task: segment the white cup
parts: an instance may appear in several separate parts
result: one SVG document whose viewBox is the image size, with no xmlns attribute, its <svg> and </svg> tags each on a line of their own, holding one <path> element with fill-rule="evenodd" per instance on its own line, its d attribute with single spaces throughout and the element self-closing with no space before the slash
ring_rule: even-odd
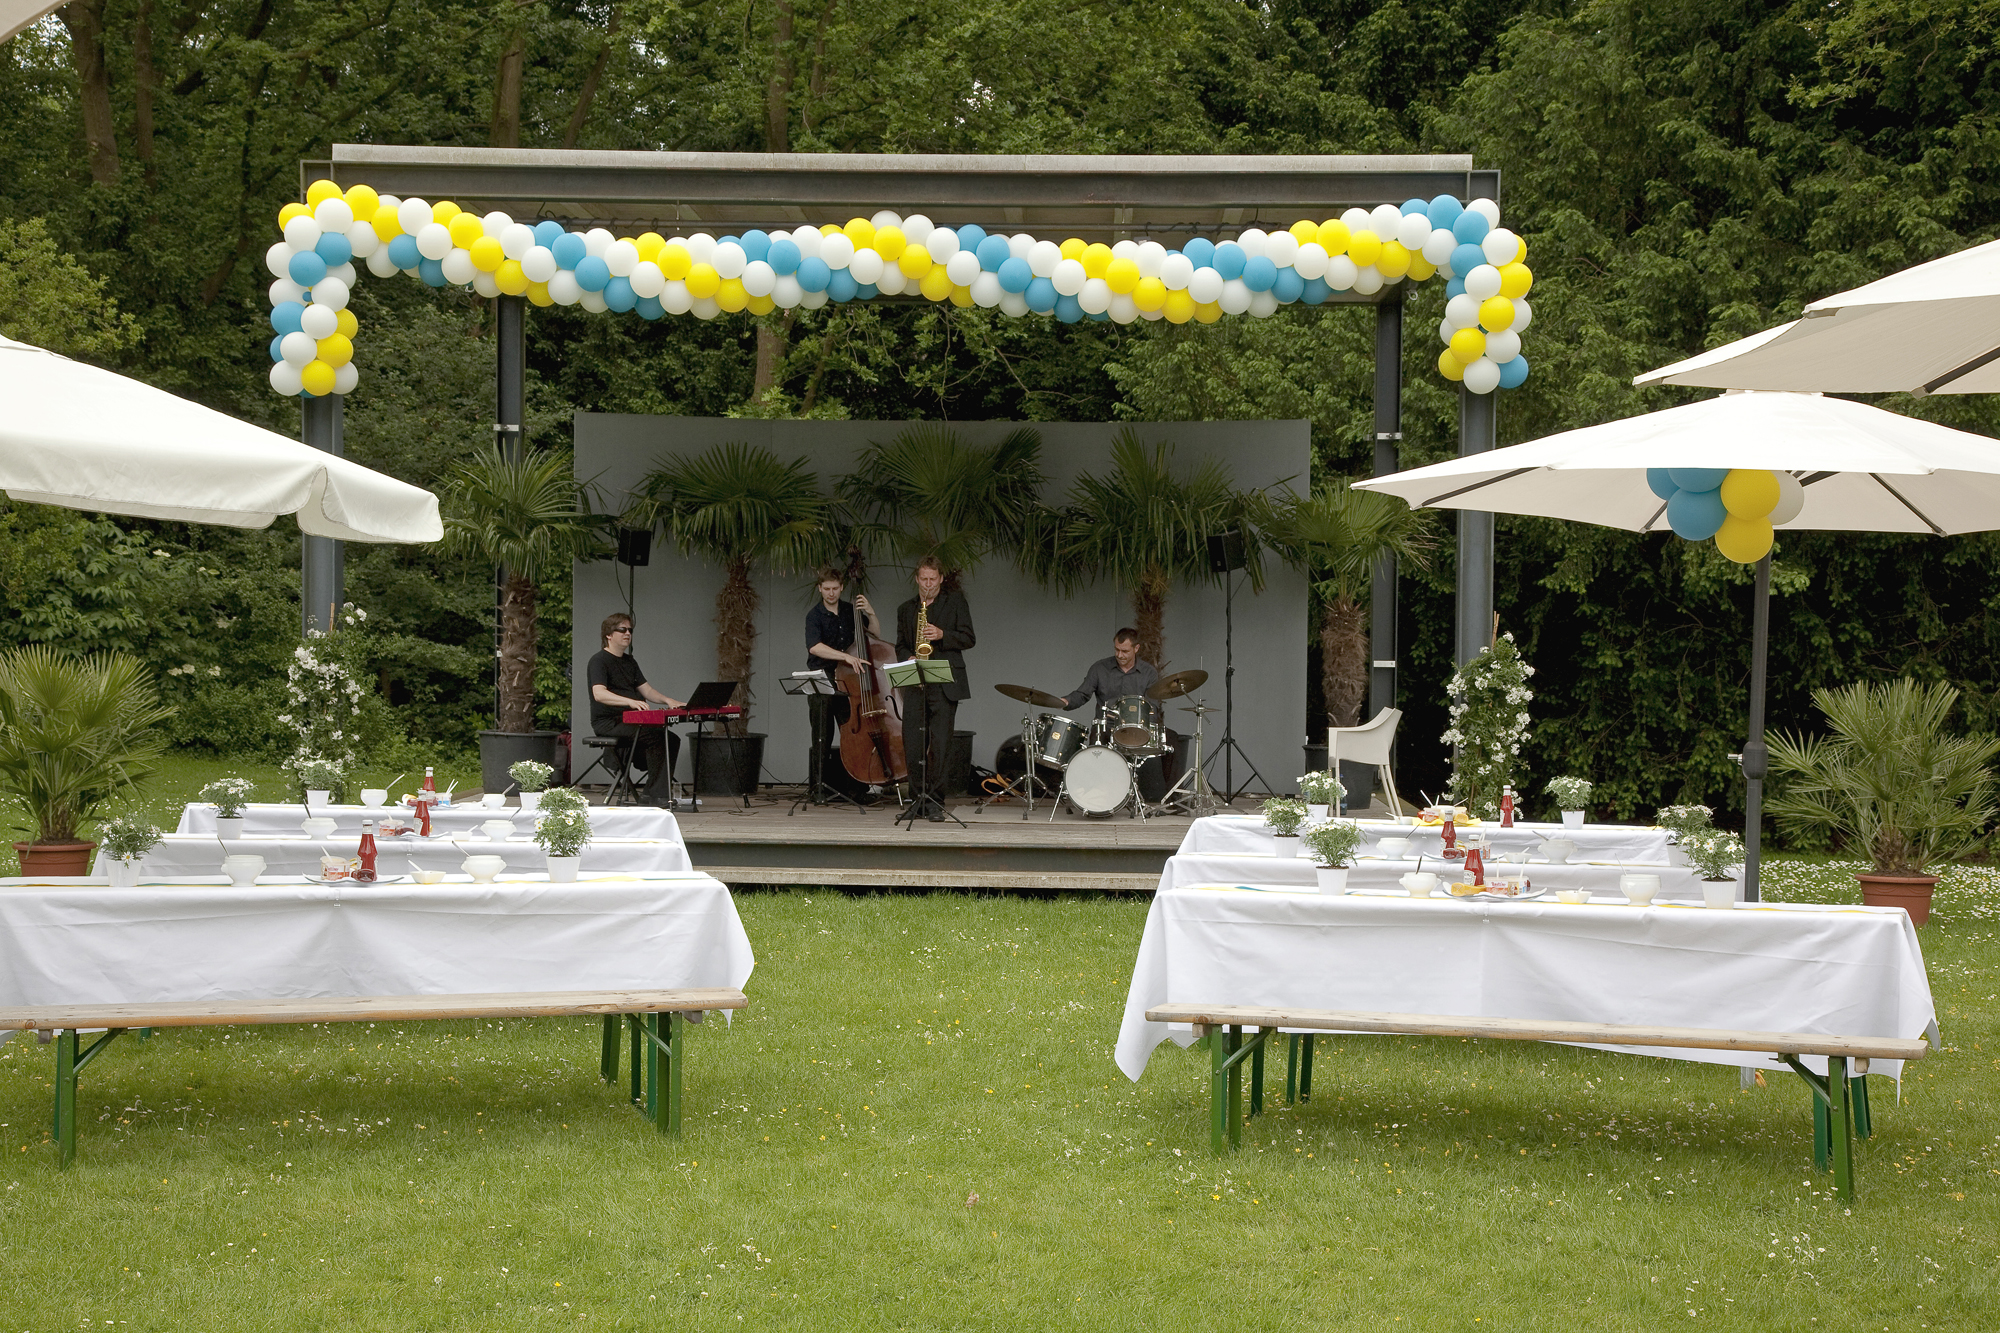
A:
<svg viewBox="0 0 2000 1333">
<path fill-rule="evenodd" d="M 1576 844 L 1573 840 L 1558 838 L 1544 840 L 1542 848 L 1550 864 L 1564 864 L 1576 850 Z"/>
<path fill-rule="evenodd" d="M 481 800 L 482 806 L 487 809 L 496 810 L 505 808 L 506 796 L 504 792 L 487 792 L 482 795 Z"/>
<path fill-rule="evenodd" d="M 512 837 L 514 830 L 514 826 L 510 820 L 488 820 L 479 825 L 492 841 L 505 841 Z"/>
<path fill-rule="evenodd" d="M 362 789 L 360 795 L 362 804 L 367 807 L 378 808 L 386 804 L 388 794 L 386 789 Z"/>
<path fill-rule="evenodd" d="M 1386 838 L 1379 840 L 1377 845 L 1382 855 L 1392 859 L 1403 859 L 1408 852 L 1411 842 L 1410 838 Z"/>
<path fill-rule="evenodd" d="M 1704 904 L 1706 908 L 1727 910 L 1735 908 L 1737 901 L 1737 883 L 1733 880 L 1717 881 L 1703 880 L 1702 885 Z"/>
<path fill-rule="evenodd" d="M 1657 874 L 1643 873 L 1629 873 L 1620 875 L 1619 887 L 1631 905 L 1648 905 L 1659 890 L 1660 878 Z"/>
<path fill-rule="evenodd" d="M 494 855 L 473 855 L 466 858 L 461 867 L 476 883 L 491 883 L 505 868 L 507 863 L 505 857 Z"/>
<path fill-rule="evenodd" d="M 1437 875 L 1429 872 L 1411 872 L 1401 876 L 1399 882 L 1409 896 L 1413 898 L 1425 898 L 1430 896 L 1439 882 Z"/>
<path fill-rule="evenodd" d="M 223 857 L 222 868 L 232 885 L 242 887 L 253 886 L 266 867 L 265 859 L 255 854 L 234 854 Z"/>
</svg>

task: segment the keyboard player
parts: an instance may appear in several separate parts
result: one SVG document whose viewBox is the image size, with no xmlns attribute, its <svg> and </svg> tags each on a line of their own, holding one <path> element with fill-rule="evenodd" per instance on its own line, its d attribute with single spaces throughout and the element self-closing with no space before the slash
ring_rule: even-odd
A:
<svg viewBox="0 0 2000 1333">
<path fill-rule="evenodd" d="M 614 613 L 601 623 L 602 648 L 588 661 L 587 678 L 590 690 L 592 729 L 596 735 L 631 740 L 634 754 L 648 772 L 648 784 L 641 796 L 648 803 L 664 807 L 672 803 L 671 776 L 678 759 L 680 737 L 667 728 L 623 722 L 623 713 L 630 709 L 679 708 L 684 704 L 650 685 L 631 653 L 633 620 L 628 614 Z"/>
</svg>

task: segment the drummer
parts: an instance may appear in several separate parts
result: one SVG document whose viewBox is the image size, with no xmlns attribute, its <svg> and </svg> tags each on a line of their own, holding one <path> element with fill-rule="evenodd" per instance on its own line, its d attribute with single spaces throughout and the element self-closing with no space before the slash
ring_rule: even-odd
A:
<svg viewBox="0 0 2000 1333">
<path fill-rule="evenodd" d="M 1113 655 L 1091 664 L 1081 685 L 1063 698 L 1062 708 L 1072 710 L 1093 699 L 1093 712 L 1117 698 L 1141 694 L 1160 680 L 1158 669 L 1152 664 L 1138 658 L 1138 632 L 1132 627 L 1118 629 L 1114 637 Z"/>
</svg>

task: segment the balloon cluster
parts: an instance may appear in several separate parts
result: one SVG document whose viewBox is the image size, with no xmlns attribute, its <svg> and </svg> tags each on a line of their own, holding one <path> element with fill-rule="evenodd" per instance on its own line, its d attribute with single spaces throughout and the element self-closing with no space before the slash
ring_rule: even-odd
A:
<svg viewBox="0 0 2000 1333">
<path fill-rule="evenodd" d="M 377 277 L 407 272 L 432 287 L 469 286 L 483 296 L 520 295 L 538 305 L 572 305 L 656 320 L 670 314 L 764 313 L 905 294 L 1062 321 L 1213 323 L 1225 314 L 1267 317 L 1286 304 L 1321 304 L 1337 293 L 1373 294 L 1390 285 L 1442 275 L 1448 282 L 1440 371 L 1477 394 L 1519 386 L 1529 376 L 1519 339 L 1531 319 L 1525 243 L 1499 224 L 1499 208 L 1491 200 L 1417 199 L 1270 232 L 1251 227 L 1230 240 L 1188 239 L 1175 249 L 1151 240 L 1111 245 L 990 233 L 972 223 L 955 229 L 885 210 L 837 225 L 723 235 L 618 237 L 604 228 L 572 233 L 555 221 L 524 224 L 501 212 L 472 216 L 451 202 L 429 203 L 320 180 L 278 217 L 285 238 L 269 248 L 273 389 L 283 395 L 345 394 L 355 386 L 354 317 L 347 309 L 358 259 Z"/>
<path fill-rule="evenodd" d="M 1671 530 L 1686 541 L 1714 540 L 1718 551 L 1731 561 L 1748 565 L 1761 559 L 1773 548 L 1775 527 L 1796 519 L 1804 504 L 1804 490 L 1792 472 L 1753 469 L 1689 468 L 1647 469 L 1647 484 L 1654 494 L 1666 502 L 1665 511 Z"/>
</svg>

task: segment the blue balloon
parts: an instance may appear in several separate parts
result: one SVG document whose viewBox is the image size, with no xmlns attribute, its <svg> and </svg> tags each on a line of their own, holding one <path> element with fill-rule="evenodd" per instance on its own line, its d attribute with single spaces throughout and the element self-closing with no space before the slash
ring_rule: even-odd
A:
<svg viewBox="0 0 2000 1333">
<path fill-rule="evenodd" d="M 1462 243 L 1478 244 L 1487 234 L 1491 227 L 1484 214 L 1468 210 L 1461 213 L 1450 226 L 1455 237 Z"/>
<path fill-rule="evenodd" d="M 1110 318 L 1108 310 L 1106 311 L 1094 312 L 1086 314 L 1086 318 L 1093 322 L 1109 322 Z"/>
<path fill-rule="evenodd" d="M 1699 492 L 1717 490 L 1726 480 L 1728 469 L 1716 468 L 1676 468 L 1668 470 L 1673 483 L 1682 490 Z"/>
<path fill-rule="evenodd" d="M 1027 291 L 1031 283 L 1036 280 L 1026 259 L 1015 257 L 1009 257 L 997 267 L 998 279 L 1003 290 L 1012 293 L 1021 293 Z"/>
<path fill-rule="evenodd" d="M 1671 500 L 1672 496 L 1680 489 L 1672 479 L 1668 469 L 1660 468 L 1647 468 L 1646 473 L 1646 483 L 1654 495 L 1663 501 Z"/>
<path fill-rule="evenodd" d="M 1454 277 L 1462 278 L 1475 268 L 1487 263 L 1483 250 L 1477 244 L 1463 243 L 1453 249 L 1449 263 Z M 1465 216 L 1481 217 L 1477 214 L 1469 214 Z"/>
<path fill-rule="evenodd" d="M 1293 268 L 1288 267 L 1277 270 L 1271 290 L 1281 304 L 1290 304 L 1299 300 L 1305 288 L 1305 281 Z"/>
<path fill-rule="evenodd" d="M 1527 380 L 1529 373 L 1529 366 L 1526 359 L 1518 356 L 1499 365 L 1500 374 L 1499 387 L 1506 389 L 1516 389 Z"/>
<path fill-rule="evenodd" d="M 585 239 L 581 235 L 566 232 L 549 247 L 553 254 L 560 269 L 574 270 L 588 255 Z"/>
<path fill-rule="evenodd" d="M 546 219 L 533 226 L 536 244 L 545 248 L 552 248 L 566 233 L 562 224 L 551 219 Z"/>
<path fill-rule="evenodd" d="M 301 319 L 305 306 L 299 302 L 287 301 L 272 307 L 269 318 L 270 326 L 281 336 L 287 333 L 301 330 Z"/>
<path fill-rule="evenodd" d="M 1046 315 L 1056 310 L 1060 297 L 1049 278 L 1033 277 L 1025 289 L 1024 298 L 1030 310 L 1036 313 Z M 1004 286 L 1006 279 L 1003 271 L 1002 280 Z"/>
<path fill-rule="evenodd" d="M 717 244 L 737 244 L 741 249 L 742 238 L 734 235 L 725 235 L 717 239 Z"/>
<path fill-rule="evenodd" d="M 389 242 L 387 251 L 390 261 L 397 269 L 406 271 L 417 267 L 422 258 L 414 237 L 404 234 L 396 237 Z"/>
<path fill-rule="evenodd" d="M 1084 317 L 1076 295 L 1059 295 L 1055 304 L 1053 312 L 1056 319 L 1065 324 L 1073 324 L 1078 322 Z"/>
<path fill-rule="evenodd" d="M 1451 228 L 1464 210 L 1462 205 L 1456 197 L 1448 194 L 1441 194 L 1432 199 L 1424 210 L 1434 229 L 1441 228 Z"/>
<path fill-rule="evenodd" d="M 422 257 L 417 266 L 417 275 L 422 282 L 434 288 L 442 288 L 448 285 L 442 269 L 441 261 Z"/>
<path fill-rule="evenodd" d="M 1428 215 L 1428 202 L 1420 198 L 1412 198 L 1402 203 L 1400 211 L 1406 216 Z"/>
<path fill-rule="evenodd" d="M 607 262 L 603 258 L 595 256 L 586 256 L 578 262 L 574 270 L 577 283 L 585 292 L 603 292 L 612 278 Z"/>
<path fill-rule="evenodd" d="M 967 224 L 957 229 L 956 233 L 961 249 L 976 252 L 980 244 L 987 238 L 987 234 L 983 228 L 975 224 Z"/>
<path fill-rule="evenodd" d="M 1234 242 L 1224 242 L 1216 246 L 1212 266 L 1226 281 L 1243 277 L 1248 256 L 1241 246 Z"/>
<path fill-rule="evenodd" d="M 857 284 L 856 299 L 867 301 L 873 299 L 880 294 L 878 284 L 866 283 Z"/>
<path fill-rule="evenodd" d="M 1465 293 L 1465 286 L 1463 277 L 1452 277 L 1446 287 L 1446 300 L 1450 299 Z"/>
<path fill-rule="evenodd" d="M 781 236 L 771 240 L 766 261 L 779 276 L 795 273 L 798 269 L 802 258 L 802 254 L 796 242 L 789 237 Z"/>
<path fill-rule="evenodd" d="M 816 257 L 806 257 L 798 263 L 796 277 L 802 289 L 807 292 L 819 292 L 828 290 L 832 270 L 824 261 Z"/>
<path fill-rule="evenodd" d="M 1682 489 L 1667 501 L 1666 511 L 1670 526 L 1677 535 L 1689 541 L 1702 541 L 1712 538 L 1729 516 L 1717 490 L 1694 491 Z"/>
<path fill-rule="evenodd" d="M 274 336 L 269 345 L 269 353 L 274 363 L 283 360 L 281 345 L 286 333 L 280 332 Z"/>
<path fill-rule="evenodd" d="M 745 232 L 739 243 L 749 261 L 767 261 L 773 242 L 773 238 L 761 229 L 751 229 Z"/>
<path fill-rule="evenodd" d="M 632 311 L 637 306 L 638 298 L 627 277 L 611 276 L 603 287 L 603 295 L 608 309 L 614 312 L 623 313 Z"/>
<path fill-rule="evenodd" d="M 1011 254 L 1010 243 L 1006 237 L 997 235 L 989 235 L 977 243 L 974 249 L 982 270 L 996 273 Z"/>
<path fill-rule="evenodd" d="M 1253 292 L 1270 291 L 1276 279 L 1277 271 L 1275 263 L 1264 255 L 1255 255 L 1247 258 L 1241 276 L 1246 286 Z"/>
<path fill-rule="evenodd" d="M 665 313 L 663 303 L 656 297 L 643 297 L 638 299 L 635 307 L 636 313 L 646 320 L 653 321 L 661 319 Z"/>
<path fill-rule="evenodd" d="M 1305 304 L 1312 305 L 1322 304 L 1328 300 L 1331 294 L 1331 288 L 1322 277 L 1304 280 L 1300 301 Z"/>
<path fill-rule="evenodd" d="M 1205 238 L 1197 237 L 1191 239 L 1183 246 L 1182 251 L 1195 268 L 1211 267 L 1217 248 L 1214 243 Z"/>
<path fill-rule="evenodd" d="M 308 251 L 293 255 L 289 262 L 288 273 L 291 279 L 300 286 L 308 289 L 325 278 L 328 268 L 327 262 L 314 252 Z"/>
<path fill-rule="evenodd" d="M 858 293 L 859 285 L 846 268 L 830 270 L 825 289 L 831 301 L 843 303 L 853 300 Z"/>
<path fill-rule="evenodd" d="M 353 259 L 353 249 L 351 241 L 345 234 L 334 232 L 323 233 L 314 248 L 316 252 L 330 268 L 337 268 Z"/>
</svg>

